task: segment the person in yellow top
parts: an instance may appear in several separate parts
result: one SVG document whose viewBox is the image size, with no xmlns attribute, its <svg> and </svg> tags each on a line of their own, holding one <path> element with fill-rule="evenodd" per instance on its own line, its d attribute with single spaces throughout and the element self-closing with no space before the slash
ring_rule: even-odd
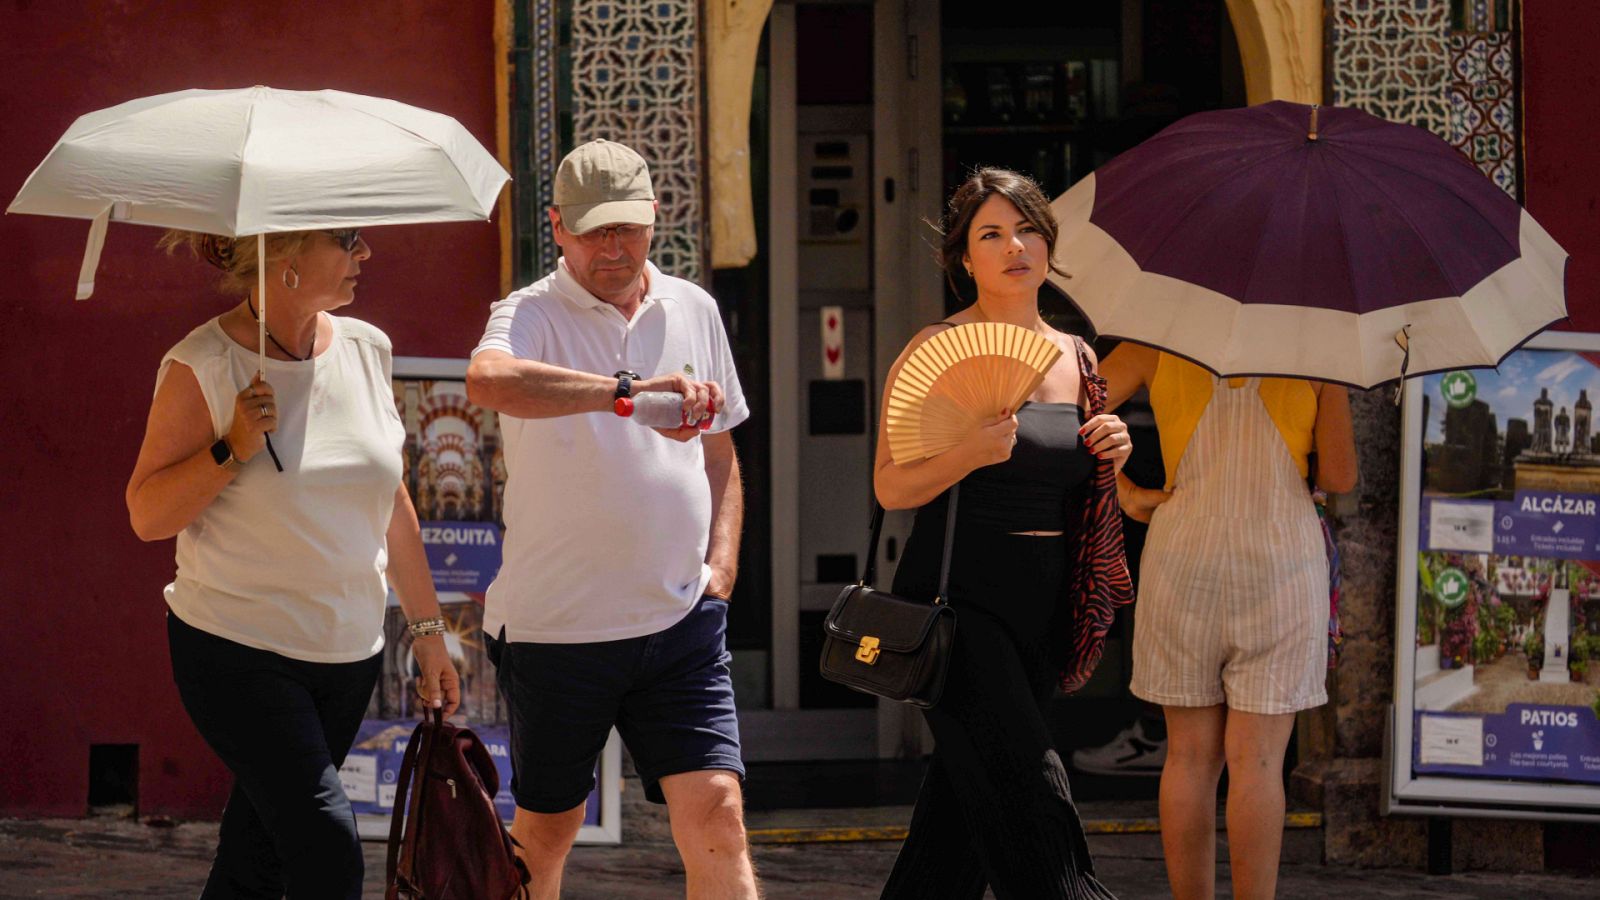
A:
<svg viewBox="0 0 1600 900">
<path fill-rule="evenodd" d="M 1124 512 L 1151 525 L 1142 557 L 1136 605 L 1132 693 L 1164 709 L 1170 739 L 1160 785 L 1161 830 L 1170 884 L 1176 900 L 1214 896 L 1216 789 L 1224 764 L 1230 773 L 1227 818 L 1234 897 L 1271 898 L 1275 892 L 1285 803 L 1281 773 L 1295 712 L 1325 703 L 1326 638 L 1329 609 L 1329 562 L 1307 479 L 1332 494 L 1352 490 L 1358 474 L 1347 392 L 1343 387 L 1296 379 L 1266 378 L 1221 379 L 1183 358 L 1125 342 L 1102 363 L 1112 410 L 1142 388 L 1148 388 L 1166 470 L 1165 490 L 1140 487 L 1118 475 Z"/>
</svg>

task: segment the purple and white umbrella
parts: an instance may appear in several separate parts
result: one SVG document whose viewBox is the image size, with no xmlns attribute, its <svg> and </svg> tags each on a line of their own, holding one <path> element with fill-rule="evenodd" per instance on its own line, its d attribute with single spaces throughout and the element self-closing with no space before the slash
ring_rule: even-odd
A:
<svg viewBox="0 0 1600 900">
<path fill-rule="evenodd" d="M 1051 204 L 1061 226 L 1054 260 L 1070 277 L 1050 276 L 1105 337 L 1132 340 L 1184 356 L 1223 376 L 1274 375 L 1311 378 L 1365 388 L 1406 375 L 1495 364 L 1529 337 L 1567 315 L 1564 290 L 1565 251 L 1516 203 L 1449 144 L 1420 128 L 1392 123 L 1357 110 L 1278 102 L 1191 115 L 1101 167 Z"/>
</svg>

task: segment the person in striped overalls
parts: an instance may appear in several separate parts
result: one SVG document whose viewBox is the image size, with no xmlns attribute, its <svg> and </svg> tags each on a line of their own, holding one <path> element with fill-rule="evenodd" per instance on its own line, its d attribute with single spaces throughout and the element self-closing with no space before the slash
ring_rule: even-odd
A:
<svg viewBox="0 0 1600 900">
<path fill-rule="evenodd" d="M 1166 467 L 1166 490 L 1137 487 L 1123 475 L 1119 484 L 1124 511 L 1149 524 L 1136 602 L 1132 693 L 1165 709 L 1169 741 L 1160 789 L 1162 839 L 1173 893 L 1180 900 L 1214 896 L 1216 790 L 1224 764 L 1230 772 L 1227 823 L 1235 897 L 1270 898 L 1275 892 L 1285 801 L 1281 771 L 1296 712 L 1324 704 L 1330 580 L 1325 545 L 1307 479 L 1333 494 L 1354 488 L 1357 471 L 1347 392 L 1341 387 L 1295 379 L 1263 378 L 1220 379 L 1182 358 L 1125 342 L 1103 361 L 1111 410 L 1142 388 L 1148 388 Z"/>
</svg>

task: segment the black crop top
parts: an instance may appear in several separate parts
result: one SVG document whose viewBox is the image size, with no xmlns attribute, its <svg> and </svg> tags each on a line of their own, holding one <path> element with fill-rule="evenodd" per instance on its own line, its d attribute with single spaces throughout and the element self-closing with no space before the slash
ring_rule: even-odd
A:
<svg viewBox="0 0 1600 900">
<path fill-rule="evenodd" d="M 1067 495 L 1090 478 L 1096 458 L 1081 444 L 1078 431 L 1082 424 L 1081 408 L 1076 404 L 1025 402 L 1018 410 L 1017 444 L 1008 460 L 972 471 L 962 480 L 958 516 L 962 524 L 1014 532 L 1067 530 L 1066 505 Z M 919 509 L 919 520 L 925 514 L 942 526 L 948 493 Z"/>
</svg>

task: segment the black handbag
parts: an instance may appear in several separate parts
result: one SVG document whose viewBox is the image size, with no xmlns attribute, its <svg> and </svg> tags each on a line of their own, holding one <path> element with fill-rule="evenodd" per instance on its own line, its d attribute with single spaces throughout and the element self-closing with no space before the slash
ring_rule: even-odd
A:
<svg viewBox="0 0 1600 900">
<path fill-rule="evenodd" d="M 820 669 L 824 678 L 863 692 L 925 708 L 936 705 L 942 695 L 955 633 L 956 613 L 946 602 L 951 551 L 956 519 L 958 485 L 950 489 L 937 595 L 932 603 L 914 601 L 875 589 L 876 555 L 884 514 L 883 507 L 875 505 L 869 550 L 861 581 L 841 591 L 826 618 Z"/>
</svg>

